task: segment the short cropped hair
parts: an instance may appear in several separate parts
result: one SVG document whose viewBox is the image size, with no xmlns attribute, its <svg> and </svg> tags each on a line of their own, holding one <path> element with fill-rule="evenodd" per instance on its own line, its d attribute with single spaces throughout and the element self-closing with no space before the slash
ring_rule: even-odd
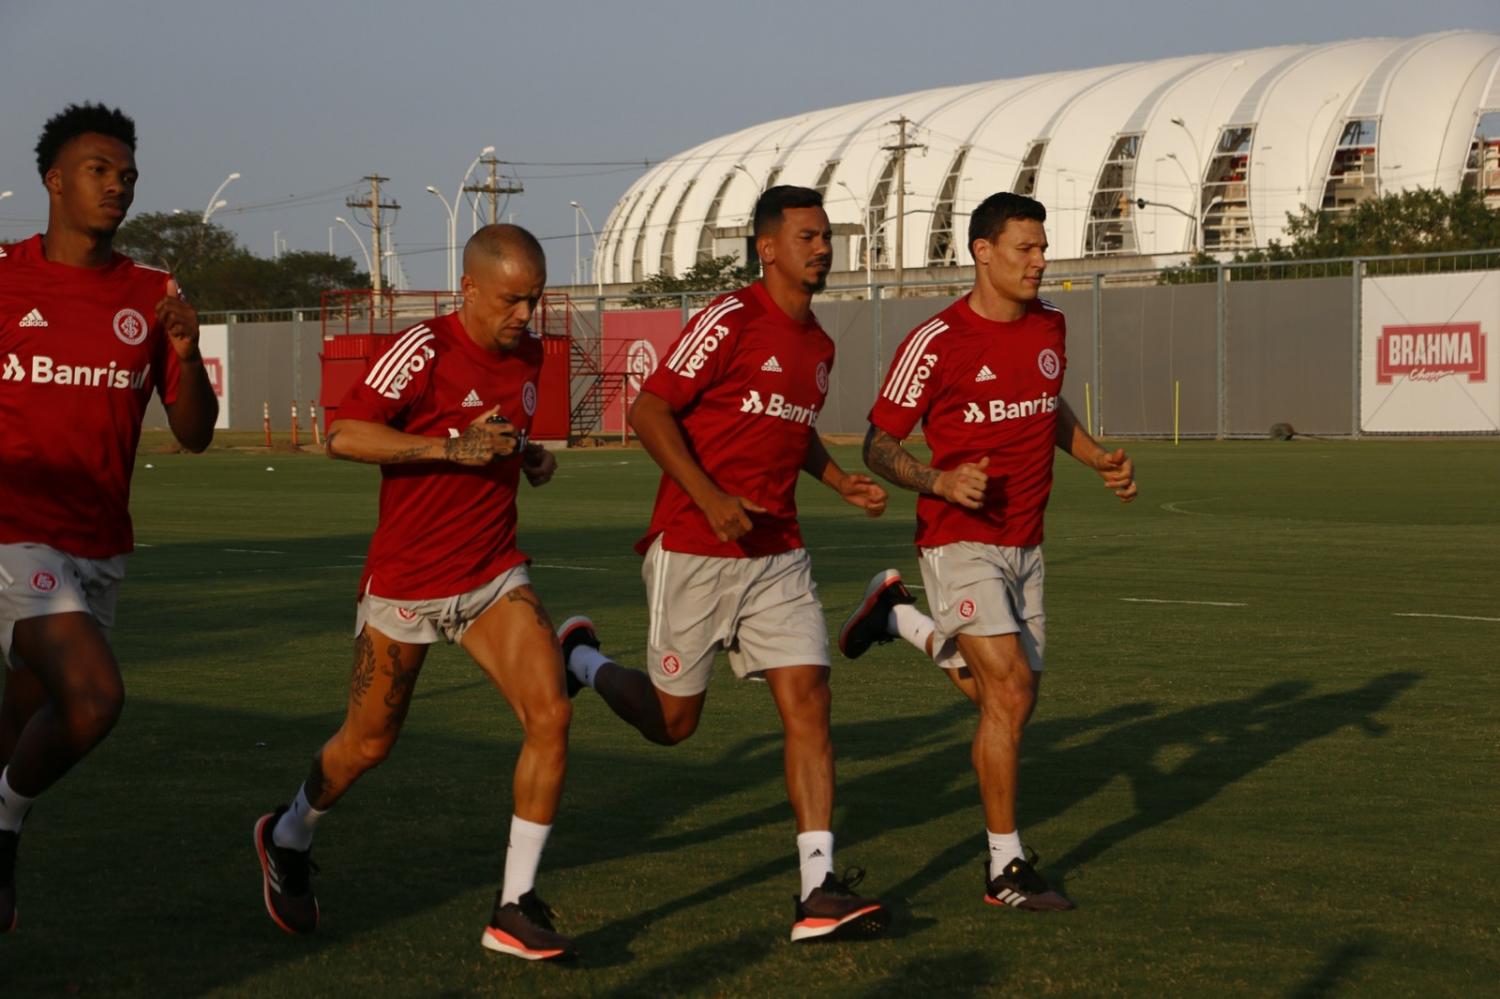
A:
<svg viewBox="0 0 1500 999">
<path fill-rule="evenodd" d="M 785 209 L 794 208 L 814 208 L 823 206 L 823 197 L 816 189 L 787 185 L 779 185 L 766 189 L 756 202 L 753 218 L 753 233 L 756 239 L 771 232 L 781 223 Z"/>
<path fill-rule="evenodd" d="M 135 122 L 120 110 L 93 103 L 69 105 L 46 122 L 35 148 L 37 166 L 42 179 L 55 164 L 63 147 L 71 140 L 87 133 L 97 133 L 117 139 L 134 152 L 136 148 Z"/>
<path fill-rule="evenodd" d="M 544 249 L 534 235 L 526 229 L 517 225 L 501 223 L 483 226 L 472 235 L 464 247 L 463 260 L 465 272 L 482 256 L 495 261 L 516 257 L 526 260 L 544 274 L 546 265 Z"/>
<path fill-rule="evenodd" d="M 1046 222 L 1046 209 L 1038 200 L 1010 192 L 998 192 L 987 197 L 971 214 L 969 229 L 969 247 L 972 256 L 974 242 L 981 239 L 991 243 L 998 239 L 1008 221 L 1014 218 Z"/>
</svg>

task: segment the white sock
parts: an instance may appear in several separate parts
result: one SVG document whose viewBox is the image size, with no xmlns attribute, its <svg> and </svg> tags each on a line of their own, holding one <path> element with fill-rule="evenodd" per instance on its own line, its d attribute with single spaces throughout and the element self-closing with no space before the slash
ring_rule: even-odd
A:
<svg viewBox="0 0 1500 999">
<path fill-rule="evenodd" d="M 502 891 L 502 905 L 518 902 L 520 897 L 533 889 L 536 873 L 551 826 L 534 823 L 513 815 L 505 861 Z"/>
<path fill-rule="evenodd" d="M 896 604 L 889 613 L 887 628 L 890 633 L 900 637 L 925 653 L 928 638 L 933 634 L 935 627 L 933 620 L 918 609 L 914 604 Z"/>
<path fill-rule="evenodd" d="M 567 666 L 574 677 L 591 689 L 594 685 L 595 675 L 600 666 L 612 662 L 597 649 L 587 645 L 580 644 L 571 651 Z"/>
<path fill-rule="evenodd" d="M 281 817 L 272 832 L 272 840 L 277 846 L 304 852 L 310 849 L 313 839 L 316 824 L 327 812 L 312 808 L 306 794 L 305 784 L 299 790 L 288 809 Z"/>
<path fill-rule="evenodd" d="M 13 789 L 8 780 L 8 766 L 0 774 L 0 831 L 19 832 L 25 817 L 34 799 L 20 794 Z"/>
<path fill-rule="evenodd" d="M 1018 830 L 1007 833 L 997 833 L 987 830 L 987 835 L 989 850 L 989 875 L 991 879 L 999 875 L 1012 859 L 1024 859 L 1024 852 Z"/>
<path fill-rule="evenodd" d="M 822 885 L 827 875 L 833 872 L 833 834 L 829 831 L 810 831 L 799 834 L 796 838 L 799 857 L 799 868 L 801 880 L 801 897 L 804 901 L 812 890 Z"/>
</svg>

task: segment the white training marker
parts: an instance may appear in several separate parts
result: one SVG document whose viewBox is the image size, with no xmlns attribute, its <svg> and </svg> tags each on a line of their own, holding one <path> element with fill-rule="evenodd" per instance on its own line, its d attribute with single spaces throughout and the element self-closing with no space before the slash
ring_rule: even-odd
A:
<svg viewBox="0 0 1500 999">
<path fill-rule="evenodd" d="M 1485 622 L 1500 623 L 1500 617 L 1491 617 L 1430 613 L 1393 613 L 1393 616 L 1402 617 L 1447 619 Z"/>
<path fill-rule="evenodd" d="M 1246 607 L 1248 603 L 1237 602 L 1205 601 L 1123 597 L 1119 599 L 1123 602 L 1159 604 L 1179 604 L 1224 607 Z"/>
<path fill-rule="evenodd" d="M 264 470 L 268 472 L 272 472 L 275 470 L 273 466 L 267 466 Z"/>
<path fill-rule="evenodd" d="M 154 465 L 151 463 L 147 463 L 144 465 L 145 469 L 154 469 Z"/>
</svg>

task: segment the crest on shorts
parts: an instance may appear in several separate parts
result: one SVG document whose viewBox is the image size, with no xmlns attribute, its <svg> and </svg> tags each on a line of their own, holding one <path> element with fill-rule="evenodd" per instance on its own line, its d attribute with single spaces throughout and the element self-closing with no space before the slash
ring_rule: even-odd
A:
<svg viewBox="0 0 1500 999">
<path fill-rule="evenodd" d="M 396 610 L 397 615 L 404 621 L 410 622 L 416 620 L 418 616 L 416 612 L 405 607 L 398 607 Z"/>
<path fill-rule="evenodd" d="M 963 619 L 968 620 L 973 618 L 976 612 L 976 606 L 973 600 L 966 598 L 960 602 L 957 609 L 959 614 Z"/>
<path fill-rule="evenodd" d="M 522 395 L 522 404 L 524 412 L 529 416 L 533 414 L 536 408 L 537 400 L 537 391 L 534 383 L 529 381 L 523 386 Z"/>
<path fill-rule="evenodd" d="M 680 658 L 674 653 L 669 652 L 663 655 L 661 662 L 661 666 L 664 672 L 670 676 L 674 676 L 680 672 L 682 665 Z"/>
<path fill-rule="evenodd" d="M 1037 361 L 1040 372 L 1048 379 L 1054 379 L 1058 377 L 1061 371 L 1061 362 L 1057 353 L 1050 348 L 1045 348 L 1038 355 Z"/>
<path fill-rule="evenodd" d="M 30 579 L 31 588 L 41 593 L 49 593 L 55 591 L 59 585 L 56 577 L 48 571 L 36 571 Z"/>
<path fill-rule="evenodd" d="M 128 345 L 137 345 L 144 341 L 149 330 L 149 326 L 140 312 L 132 308 L 124 308 L 116 313 L 112 323 L 114 332 L 118 339 Z"/>
<path fill-rule="evenodd" d="M 829 379 L 829 370 L 826 362 L 820 362 L 817 366 L 815 372 L 816 383 L 819 391 L 826 393 L 828 389 Z"/>
</svg>

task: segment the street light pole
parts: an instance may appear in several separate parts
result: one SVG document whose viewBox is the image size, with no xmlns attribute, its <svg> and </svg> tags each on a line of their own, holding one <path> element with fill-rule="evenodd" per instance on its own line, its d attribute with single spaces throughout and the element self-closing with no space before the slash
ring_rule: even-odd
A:
<svg viewBox="0 0 1500 999">
<path fill-rule="evenodd" d="M 873 298 L 873 273 L 872 264 L 873 244 L 870 223 L 870 213 L 867 207 L 848 183 L 841 180 L 837 184 L 845 189 L 855 201 L 856 206 L 860 208 L 862 224 L 865 236 L 865 241 L 863 245 L 867 276 L 867 299 Z"/>
<path fill-rule="evenodd" d="M 575 210 L 575 269 L 578 265 L 577 260 L 578 253 L 577 244 L 578 237 L 577 226 L 577 219 L 581 216 L 591 235 L 593 251 L 590 261 L 590 270 L 596 285 L 596 296 L 602 297 L 602 279 L 599 274 L 598 261 L 598 237 L 590 220 L 579 202 L 575 201 L 568 202 Z"/>
<path fill-rule="evenodd" d="M 359 247 L 367 265 L 367 273 L 371 273 L 373 282 L 373 267 L 369 253 L 362 240 L 347 220 L 340 216 L 336 216 L 335 221 L 349 231 L 351 236 Z"/>
<path fill-rule="evenodd" d="M 456 210 L 438 188 L 429 184 L 425 190 L 439 198 L 443 205 L 448 219 L 448 231 L 447 288 L 452 292 L 456 292 L 455 273 Z"/>
<path fill-rule="evenodd" d="M 1167 153 L 1164 158 L 1172 160 L 1184 177 L 1191 195 L 1194 190 L 1194 184 L 1185 167 L 1178 156 L 1174 153 Z M 1190 214 L 1180 209 L 1174 209 L 1193 220 L 1192 239 L 1192 245 L 1194 254 L 1198 251 L 1198 217 L 1194 214 Z"/>
<path fill-rule="evenodd" d="M 242 176 L 239 172 L 231 172 L 212 194 L 202 215 L 201 222 L 206 225 L 214 212 L 227 205 L 227 201 L 219 200 L 219 196 L 230 183 Z"/>
<path fill-rule="evenodd" d="M 450 291 L 456 293 L 458 289 L 459 269 L 456 244 L 456 226 L 457 208 L 462 202 L 463 191 L 473 170 L 484 157 L 494 152 L 495 147 L 487 144 L 470 163 L 462 176 L 451 204 L 434 185 L 425 186 L 427 191 L 436 195 L 442 200 L 449 217 L 448 234 L 448 286 Z"/>
</svg>

